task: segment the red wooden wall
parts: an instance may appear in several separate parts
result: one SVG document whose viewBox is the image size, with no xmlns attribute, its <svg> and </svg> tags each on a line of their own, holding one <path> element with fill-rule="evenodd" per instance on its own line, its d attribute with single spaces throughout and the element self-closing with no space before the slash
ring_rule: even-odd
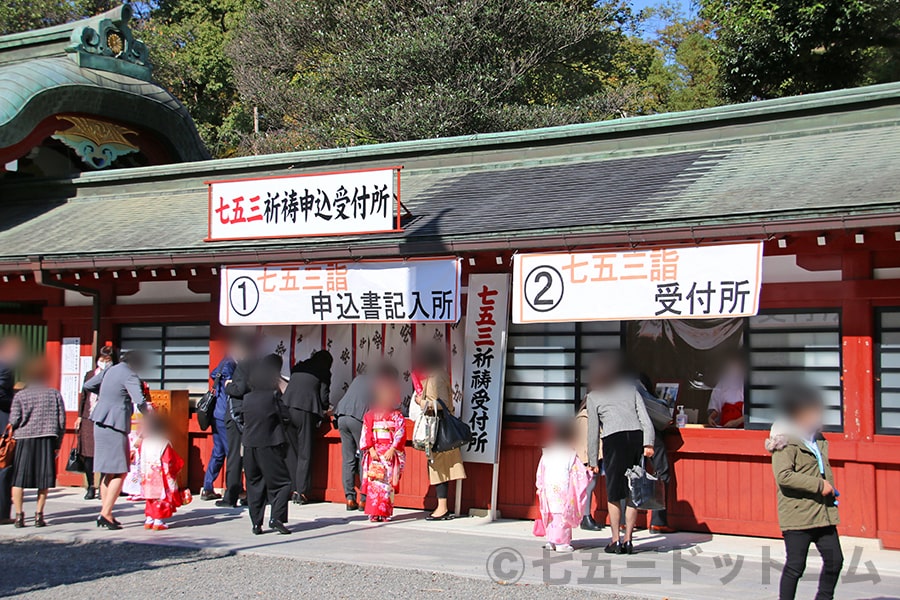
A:
<svg viewBox="0 0 900 600">
<path fill-rule="evenodd" d="M 842 269 L 842 281 L 772 284 L 763 286 L 762 308 L 840 308 L 842 313 L 844 432 L 828 434 L 841 502 L 841 534 L 881 539 L 887 547 L 900 548 L 900 513 L 894 505 L 900 496 L 900 436 L 875 435 L 873 364 L 874 307 L 900 305 L 900 281 L 872 279 L 873 267 L 900 267 L 900 254 L 894 250 L 893 232 L 873 235 L 866 233 L 866 251 L 830 240 L 828 249 L 816 248 L 814 239 L 792 240 L 786 250 L 767 243 L 766 255 L 800 252 L 799 260 L 811 269 Z M 669 497 L 670 522 L 676 527 L 689 530 L 764 536 L 779 536 L 775 506 L 775 492 L 769 459 L 762 445 L 767 432 L 685 429 L 668 437 L 674 475 Z M 502 435 L 498 507 L 504 517 L 531 518 L 536 517 L 533 477 L 540 455 L 541 429 L 531 424 L 507 423 Z M 159 305 L 107 306 L 103 315 L 101 340 L 114 340 L 117 326 L 126 322 L 208 321 L 211 325 L 210 366 L 216 365 L 224 351 L 224 331 L 217 323 L 217 288 L 213 276 L 190 285 L 213 295 L 210 303 Z M 48 357 L 58 366 L 61 338 L 78 335 L 83 339 L 82 355 L 90 354 L 90 307 L 62 307 L 62 293 L 30 284 L 13 285 L 19 298 L 46 301 L 44 315 L 48 328 Z M 327 501 L 342 502 L 339 437 L 323 428 L 314 459 L 314 496 Z M 410 449 L 397 505 L 418 508 L 433 506 L 423 453 Z M 467 464 L 468 478 L 462 485 L 463 508 L 487 508 L 490 495 L 490 465 Z M 190 482 L 195 491 L 200 486 L 211 447 L 211 433 L 198 431 L 195 420 L 191 425 Z M 137 282 L 104 280 L 98 283 L 106 298 Z M 81 477 L 60 472 L 61 485 L 81 485 Z M 598 517 L 605 517 L 602 485 L 597 488 Z M 71 435 L 62 448 L 61 467 L 72 441 Z"/>
</svg>

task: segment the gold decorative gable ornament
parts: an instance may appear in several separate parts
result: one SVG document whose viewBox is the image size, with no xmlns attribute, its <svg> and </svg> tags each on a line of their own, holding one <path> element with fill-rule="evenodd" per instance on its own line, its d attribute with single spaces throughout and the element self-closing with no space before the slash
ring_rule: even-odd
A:
<svg viewBox="0 0 900 600">
<path fill-rule="evenodd" d="M 139 151 L 139 147 L 127 139 L 126 135 L 138 135 L 136 132 L 119 125 L 85 117 L 69 116 L 57 116 L 58 119 L 72 123 L 71 127 L 56 131 L 51 137 L 61 142 L 73 150 L 87 166 L 97 170 L 107 168 L 118 158 L 123 155 Z"/>
</svg>

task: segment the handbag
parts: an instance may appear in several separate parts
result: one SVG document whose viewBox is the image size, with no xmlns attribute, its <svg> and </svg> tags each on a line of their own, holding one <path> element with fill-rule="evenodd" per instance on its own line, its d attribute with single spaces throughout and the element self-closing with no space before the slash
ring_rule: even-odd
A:
<svg viewBox="0 0 900 600">
<path fill-rule="evenodd" d="M 642 385 L 638 384 L 637 389 L 643 401 L 649 417 L 656 431 L 660 432 L 664 431 L 672 425 L 673 421 L 673 410 L 666 401 L 654 395 Z"/>
<path fill-rule="evenodd" d="M 439 422 L 437 430 L 437 435 L 433 446 L 434 452 L 444 452 L 458 448 L 469 444 L 472 439 L 472 434 L 471 429 L 467 424 L 450 412 L 444 402 L 438 398 L 437 401 L 441 405 L 442 409 L 439 413 Z"/>
<path fill-rule="evenodd" d="M 641 463 L 626 470 L 626 476 L 629 490 L 628 501 L 628 506 L 641 510 L 662 510 L 666 508 L 665 499 L 665 483 L 654 475 L 647 472 L 645 468 L 646 457 L 641 457 Z"/>
<path fill-rule="evenodd" d="M 425 451 L 429 458 L 437 437 L 439 420 L 435 410 L 431 409 L 429 410 L 423 410 L 415 421 L 413 432 L 412 443 L 413 447 L 419 450 Z"/>
<path fill-rule="evenodd" d="M 78 473 L 84 473 L 86 468 L 84 463 L 84 459 L 77 447 L 73 447 L 69 454 L 65 469 L 67 472 Z"/>
<path fill-rule="evenodd" d="M 214 380 L 214 384 L 201 398 L 197 403 L 196 408 L 199 428 L 203 431 L 209 429 L 212 423 L 216 397 L 221 375 L 217 375 Z"/>
<path fill-rule="evenodd" d="M 538 517 L 534 522 L 533 526 L 533 530 L 532 532 L 534 536 L 539 537 L 544 537 L 546 534 L 546 530 L 542 518 Z"/>
<path fill-rule="evenodd" d="M 8 424 L 0 438 L 0 470 L 9 467 L 13 464 L 16 441 L 12 434 L 12 426 Z"/>
<path fill-rule="evenodd" d="M 387 482 L 388 467 L 380 460 L 378 461 L 373 461 L 369 466 L 366 474 L 366 478 L 371 481 Z"/>
</svg>

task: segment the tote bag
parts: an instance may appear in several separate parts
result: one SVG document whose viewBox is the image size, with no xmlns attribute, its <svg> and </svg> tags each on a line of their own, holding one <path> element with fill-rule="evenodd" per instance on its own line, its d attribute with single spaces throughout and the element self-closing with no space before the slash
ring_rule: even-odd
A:
<svg viewBox="0 0 900 600">
<path fill-rule="evenodd" d="M 646 472 L 645 465 L 646 458 L 642 457 L 640 465 L 636 465 L 625 471 L 629 489 L 628 506 L 642 510 L 665 510 L 665 483 L 653 475 Z"/>
<path fill-rule="evenodd" d="M 414 448 L 424 451 L 430 455 L 436 440 L 438 429 L 438 418 L 433 409 L 425 411 L 423 410 L 415 421 L 412 444 Z"/>
</svg>

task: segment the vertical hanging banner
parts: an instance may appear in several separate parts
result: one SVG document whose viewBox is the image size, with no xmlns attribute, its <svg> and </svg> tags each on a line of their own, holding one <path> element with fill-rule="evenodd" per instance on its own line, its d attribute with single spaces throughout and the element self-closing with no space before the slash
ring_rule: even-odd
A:
<svg viewBox="0 0 900 600">
<path fill-rule="evenodd" d="M 376 233 L 399 230 L 399 205 L 400 167 L 387 168 L 316 174 L 301 174 L 286 176 L 206 182 L 209 187 L 208 241 L 259 239 Z"/>
<path fill-rule="evenodd" d="M 455 258 L 437 258 L 382 261 L 334 262 L 317 264 L 230 266 L 221 268 L 220 322 L 224 325 L 348 324 L 359 323 L 423 322 L 454 323 L 459 319 L 460 262 Z"/>
<path fill-rule="evenodd" d="M 499 440 L 501 428 L 508 321 L 510 276 L 506 274 L 473 274 L 469 278 L 464 347 L 465 369 L 462 418 L 472 429 L 473 438 L 470 444 L 462 448 L 463 461 L 496 464 L 499 458 Z"/>
<path fill-rule="evenodd" d="M 513 305 L 512 319 L 515 324 L 607 320 L 676 319 L 752 316 L 758 313 L 763 249 L 761 242 L 699 246 L 697 247 L 661 248 L 626 252 L 611 250 L 576 253 L 519 254 L 514 256 Z"/>
</svg>

